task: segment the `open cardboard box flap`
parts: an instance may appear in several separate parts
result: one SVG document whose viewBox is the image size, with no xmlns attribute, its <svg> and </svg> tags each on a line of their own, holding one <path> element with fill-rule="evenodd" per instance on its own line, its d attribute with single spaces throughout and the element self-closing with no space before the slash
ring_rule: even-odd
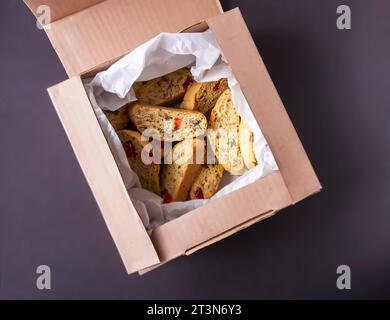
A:
<svg viewBox="0 0 390 320">
<path fill-rule="evenodd" d="M 220 15 L 220 4 L 213 0 L 173 1 L 142 0 L 70 1 L 75 7 L 63 7 L 64 11 L 59 10 L 59 1 L 52 0 L 45 3 L 55 4 L 57 20 L 51 23 L 51 28 L 48 33 L 61 58 L 68 73 L 78 75 L 49 89 L 49 93 L 77 157 L 128 272 L 145 272 L 180 255 L 191 253 L 274 214 L 278 211 L 319 191 L 321 186 L 261 58 L 239 10 L 235 9 Z M 80 75 L 108 64 L 163 31 L 177 32 L 202 21 L 206 22 L 194 29 L 210 28 L 230 65 L 273 153 L 280 170 L 239 190 L 159 227 L 149 237 L 128 195 L 113 156 L 109 148 L 87 96 Z M 39 1 L 25 0 L 33 10 Z M 177 12 L 174 19 L 168 19 L 172 12 Z M 61 13 L 69 12 L 68 17 Z M 145 15 L 151 18 L 145 21 Z"/>
<path fill-rule="evenodd" d="M 41 21 L 45 24 L 49 24 L 72 14 L 80 11 L 90 7 L 101 2 L 106 0 L 46 0 L 45 1 L 41 0 L 23 0 L 27 5 L 35 16 L 38 17 L 41 13 L 40 7 L 44 5 L 50 7 L 51 11 L 51 21 Z"/>
<path fill-rule="evenodd" d="M 135 0 L 24 0 L 35 15 L 39 17 L 37 10 L 40 5 L 48 5 L 51 9 L 52 22 L 46 25 L 45 29 L 51 42 L 57 53 L 66 71 L 70 77 L 87 73 L 96 67 L 116 60 L 150 39 L 162 32 L 178 32 L 192 25 L 223 12 L 218 0 Z"/>
<path fill-rule="evenodd" d="M 82 169 L 117 247 L 128 273 L 132 273 L 146 267 L 160 262 L 152 242 L 128 195 L 114 158 L 94 113 L 80 77 L 74 77 L 48 89 L 51 98 Z"/>
</svg>

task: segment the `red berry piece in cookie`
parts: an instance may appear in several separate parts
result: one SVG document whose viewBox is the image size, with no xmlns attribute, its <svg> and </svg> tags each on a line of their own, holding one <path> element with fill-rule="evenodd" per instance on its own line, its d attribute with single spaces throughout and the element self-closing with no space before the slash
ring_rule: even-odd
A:
<svg viewBox="0 0 390 320">
<path fill-rule="evenodd" d="M 173 198 L 170 194 L 166 194 L 163 198 L 163 204 L 167 204 L 173 202 Z"/>
<path fill-rule="evenodd" d="M 136 149 L 132 142 L 130 141 L 125 143 L 124 142 L 123 146 L 127 157 L 130 158 L 135 158 L 137 155 Z"/>
<path fill-rule="evenodd" d="M 183 84 L 183 86 L 185 89 L 189 89 L 188 88 L 194 81 L 189 75 Z"/>
<path fill-rule="evenodd" d="M 196 200 L 197 199 L 204 199 L 204 197 L 203 190 L 200 188 L 198 188 L 195 193 Z"/>
<path fill-rule="evenodd" d="M 182 123 L 182 119 L 177 117 L 174 119 L 174 130 L 177 130 L 181 128 Z"/>
</svg>

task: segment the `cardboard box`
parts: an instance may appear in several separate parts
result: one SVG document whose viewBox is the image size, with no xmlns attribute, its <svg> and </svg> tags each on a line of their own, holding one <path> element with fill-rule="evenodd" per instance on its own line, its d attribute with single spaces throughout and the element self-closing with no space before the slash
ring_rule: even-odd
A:
<svg viewBox="0 0 390 320">
<path fill-rule="evenodd" d="M 52 21 L 46 31 L 70 79 L 48 89 L 52 101 L 71 143 L 128 273 L 138 272 L 143 273 L 182 255 L 188 255 L 272 215 L 284 208 L 296 203 L 320 190 L 321 186 L 268 73 L 239 10 L 235 9 L 224 13 L 219 2 L 215 0 L 67 0 L 24 0 L 35 15 L 39 5 L 46 4 L 51 8 Z M 217 40 L 235 75 L 278 164 L 279 170 L 243 188 L 180 217 L 155 229 L 152 235 L 148 235 L 128 195 L 118 169 L 83 86 L 82 78 L 93 75 L 106 68 L 136 47 L 162 32 L 205 31 L 209 27 Z"/>
</svg>

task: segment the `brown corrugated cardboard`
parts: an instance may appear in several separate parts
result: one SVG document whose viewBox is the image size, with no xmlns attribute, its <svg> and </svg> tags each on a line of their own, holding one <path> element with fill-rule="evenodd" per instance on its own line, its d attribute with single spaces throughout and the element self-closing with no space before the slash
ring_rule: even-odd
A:
<svg viewBox="0 0 390 320">
<path fill-rule="evenodd" d="M 73 2 L 75 7 L 61 6 L 58 1 L 51 1 L 56 9 L 57 15 L 66 15 L 61 19 L 52 22 L 46 32 L 69 76 L 81 75 L 106 62 L 119 58 L 143 43 L 162 32 L 178 32 L 189 26 L 220 13 L 220 4 L 215 0 L 193 0 L 189 1 L 167 0 L 109 0 L 103 1 L 93 6 L 87 6 L 96 1 L 82 1 Z M 40 1 L 26 1 L 34 9 Z M 72 11 L 76 11 L 68 15 L 64 14 Z M 59 11 L 62 8 L 64 12 Z"/>
<path fill-rule="evenodd" d="M 128 273 L 136 272 L 140 269 L 160 262 L 153 245 L 127 193 L 117 166 L 90 103 L 82 82 L 79 77 L 74 77 L 60 84 L 48 89 L 49 93 L 59 117 L 67 134 L 85 176 L 90 186 L 112 236 L 119 251 Z"/>
<path fill-rule="evenodd" d="M 80 74 L 48 90 L 85 175 L 123 260 L 128 273 L 139 271 L 145 273 L 181 255 L 188 255 L 272 215 L 278 211 L 318 191 L 321 187 L 254 43 L 238 8 L 221 15 L 219 2 L 212 0 L 179 1 L 175 0 L 160 1 L 154 0 L 107 0 L 92 6 L 93 1 L 84 1 L 62 13 L 62 17 L 53 23 L 48 34 L 69 74 Z M 231 67 L 271 148 L 280 169 L 260 180 L 157 228 L 149 237 L 127 193 L 114 159 L 108 146 L 82 84 L 80 75 L 101 69 L 157 34 L 164 31 L 178 32 L 182 30 L 201 31 L 208 27 L 212 31 Z M 174 19 L 168 19 L 174 7 L 179 12 Z M 32 7 L 40 1 L 27 1 Z"/>
<path fill-rule="evenodd" d="M 155 229 L 152 235 L 152 239 L 162 262 L 167 261 L 192 251 L 198 246 L 200 246 L 213 239 L 222 239 L 226 233 L 239 230 L 241 225 L 257 217 L 279 210 L 292 204 L 292 200 L 281 176 L 280 172 L 275 172 L 258 181 L 199 208 Z"/>
<path fill-rule="evenodd" d="M 43 5 L 48 6 L 51 10 L 51 20 L 49 23 L 56 21 L 72 14 L 80 11 L 90 7 L 106 0 L 81 0 L 83 1 L 77 0 L 44 0 L 46 1 L 38 0 L 23 0 L 28 6 L 34 15 L 37 17 L 39 16 L 39 7 Z"/>
</svg>

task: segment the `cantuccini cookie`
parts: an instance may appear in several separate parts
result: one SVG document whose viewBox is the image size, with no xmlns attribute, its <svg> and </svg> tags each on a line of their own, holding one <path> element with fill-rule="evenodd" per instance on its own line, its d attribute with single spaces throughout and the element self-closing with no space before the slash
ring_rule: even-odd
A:
<svg viewBox="0 0 390 320">
<path fill-rule="evenodd" d="M 236 112 L 232 99 L 230 89 L 227 89 L 219 98 L 210 115 L 210 127 L 212 130 L 208 132 L 208 140 L 211 145 L 219 164 L 223 166 L 226 171 L 233 175 L 242 175 L 245 169 L 245 167 L 240 148 L 239 137 L 240 116 Z"/>
<path fill-rule="evenodd" d="M 156 152 L 151 145 L 147 141 L 143 141 L 140 133 L 135 131 L 127 130 L 120 130 L 118 135 L 122 143 L 131 168 L 137 175 L 143 188 L 153 192 L 158 195 L 161 195 L 160 188 L 160 164 L 153 163 L 153 158 L 157 155 L 153 154 Z"/>
<path fill-rule="evenodd" d="M 134 91 L 137 98 L 140 103 L 165 106 L 175 103 L 183 97 L 188 88 L 193 82 L 192 74 L 188 69 L 183 68 L 158 78 L 153 79 L 149 81 L 140 82 L 136 82 L 133 86 Z"/>
<path fill-rule="evenodd" d="M 200 112 L 171 108 L 137 103 L 133 103 L 128 108 L 129 117 L 138 130 L 141 132 L 148 130 L 146 134 L 150 137 L 157 140 L 174 142 L 192 138 L 202 135 L 206 132 L 207 126 L 207 118 Z"/>
<path fill-rule="evenodd" d="M 161 178 L 162 195 L 165 203 L 176 201 L 186 201 L 189 197 L 189 192 L 195 180 L 202 169 L 202 164 L 197 164 L 204 161 L 196 158 L 197 157 L 204 157 L 204 150 L 205 144 L 203 140 L 197 139 L 187 139 L 178 143 L 173 149 L 173 163 L 168 165 L 164 165 Z M 204 149 L 202 153 L 198 151 Z"/>
<path fill-rule="evenodd" d="M 128 114 L 128 109 L 127 111 L 128 106 L 127 105 L 115 111 L 109 111 L 103 110 L 104 113 L 114 129 L 116 131 L 122 130 L 126 128 L 130 121 Z"/>
<path fill-rule="evenodd" d="M 224 170 L 223 166 L 218 164 L 213 165 L 204 165 L 201 171 L 191 188 L 190 193 L 190 197 L 192 200 L 199 199 L 209 199 L 215 194 L 218 189 L 221 180 L 223 176 Z"/>
<path fill-rule="evenodd" d="M 247 126 L 243 121 L 241 121 L 239 129 L 240 137 L 240 147 L 242 156 L 245 164 L 248 169 L 251 169 L 257 166 L 258 162 L 257 162 L 254 150 L 254 135 L 253 133 Z"/>
<path fill-rule="evenodd" d="M 226 78 L 223 78 L 218 81 L 201 83 L 193 83 L 188 89 L 184 97 L 184 99 L 181 105 L 181 108 L 189 110 L 194 110 L 206 113 L 214 107 L 218 99 L 225 90 L 228 89 L 228 82 Z"/>
</svg>

